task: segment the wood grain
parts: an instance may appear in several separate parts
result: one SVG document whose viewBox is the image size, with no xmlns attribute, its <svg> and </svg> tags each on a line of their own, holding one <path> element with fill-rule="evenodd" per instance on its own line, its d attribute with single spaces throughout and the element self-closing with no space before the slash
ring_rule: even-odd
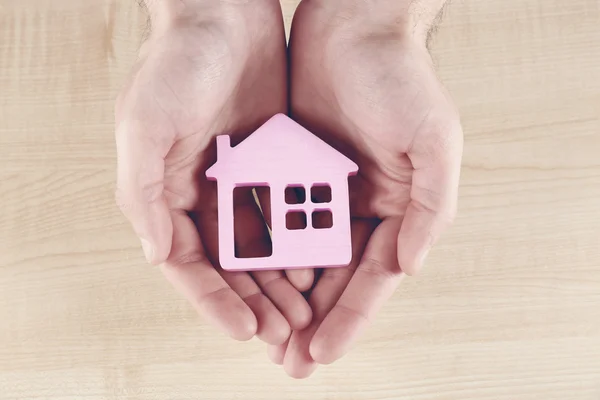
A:
<svg viewBox="0 0 600 400">
<path fill-rule="evenodd" d="M 113 203 L 115 164 L 112 109 L 114 99 L 137 53 L 146 19 L 133 1 L 3 0 L 0 9 L 0 399 L 55 400 L 275 399 L 558 400 L 600 400 L 600 3 L 596 0 L 508 0 L 500 2 L 457 0 L 450 5 L 431 47 L 440 73 L 459 105 L 467 132 L 458 221 L 431 255 L 423 275 L 407 279 L 351 354 L 338 363 L 321 369 L 308 381 L 294 381 L 268 362 L 260 342 L 235 343 L 206 326 L 143 259 L 137 240 Z M 296 0 L 284 1 L 286 20 L 289 25 Z"/>
</svg>

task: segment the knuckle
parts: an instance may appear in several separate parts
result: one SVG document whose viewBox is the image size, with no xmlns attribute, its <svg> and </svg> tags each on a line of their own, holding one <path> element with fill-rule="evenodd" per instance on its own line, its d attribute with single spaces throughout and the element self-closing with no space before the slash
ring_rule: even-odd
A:
<svg viewBox="0 0 600 400">
<path fill-rule="evenodd" d="M 361 310 L 342 303 L 338 303 L 335 307 L 340 311 L 344 313 L 365 321 L 370 322 L 373 317 L 373 316 L 366 313 Z"/>
<path fill-rule="evenodd" d="M 361 262 L 361 264 L 358 269 L 361 272 L 378 278 L 389 279 L 394 279 L 400 275 L 401 270 L 394 265 L 385 265 L 380 261 L 374 258 L 369 256 L 365 256 Z"/>
<path fill-rule="evenodd" d="M 453 209 L 443 210 L 439 215 L 439 219 L 443 228 L 451 226 L 454 222 L 456 218 L 456 211 Z"/>
<path fill-rule="evenodd" d="M 122 185 L 118 187 L 115 192 L 115 201 L 121 210 L 128 210 L 135 206 L 152 204 L 161 198 L 163 191 L 163 187 L 162 183 L 155 183 L 153 184 L 144 185 L 138 190 L 135 189 L 136 185 Z"/>
<path fill-rule="evenodd" d="M 446 125 L 441 125 L 434 136 L 434 148 L 437 154 L 442 155 L 453 155 L 458 147 L 462 142 L 462 130 L 456 127 L 456 122 L 449 121 Z"/>
<path fill-rule="evenodd" d="M 262 285 L 265 289 L 272 286 L 276 284 L 286 283 L 287 279 L 283 274 L 279 274 L 269 278 L 262 282 Z"/>
<path fill-rule="evenodd" d="M 429 192 L 429 197 L 427 201 L 414 201 L 410 203 L 417 213 L 424 213 L 430 215 L 436 225 L 438 224 L 442 227 L 450 226 L 454 221 L 457 215 L 456 202 L 452 199 L 446 201 L 437 193 L 433 192 Z"/>
<path fill-rule="evenodd" d="M 430 122 L 428 132 L 428 139 L 425 140 L 428 142 L 431 155 L 437 158 L 452 158 L 461 151 L 463 143 L 463 132 L 459 116 L 452 116 L 445 118 Z"/>
<path fill-rule="evenodd" d="M 119 209 L 125 213 L 131 209 L 132 207 L 132 202 L 130 198 L 122 188 L 117 188 L 114 194 L 115 202 Z"/>
<path fill-rule="evenodd" d="M 206 293 L 202 292 L 198 293 L 194 293 L 191 298 L 191 303 L 196 306 L 202 306 L 208 303 L 218 303 L 221 299 L 225 298 L 230 294 L 232 289 L 226 286 L 225 287 L 221 287 L 214 290 Z"/>
<path fill-rule="evenodd" d="M 193 263 L 202 263 L 207 262 L 207 256 L 201 252 L 197 251 L 195 252 L 190 252 L 175 256 L 168 259 L 165 263 L 168 267 L 175 268 L 181 267 Z"/>
<path fill-rule="evenodd" d="M 355 272 L 358 266 L 358 263 L 352 263 L 346 267 L 337 268 L 333 268 L 326 271 L 326 273 L 323 273 L 319 281 L 323 280 L 324 281 L 338 282 L 342 281 L 343 282 L 349 281 Z"/>
<path fill-rule="evenodd" d="M 155 202 L 162 197 L 164 189 L 162 181 L 149 184 L 143 185 L 139 194 L 139 201 L 143 203 L 150 204 Z"/>
</svg>

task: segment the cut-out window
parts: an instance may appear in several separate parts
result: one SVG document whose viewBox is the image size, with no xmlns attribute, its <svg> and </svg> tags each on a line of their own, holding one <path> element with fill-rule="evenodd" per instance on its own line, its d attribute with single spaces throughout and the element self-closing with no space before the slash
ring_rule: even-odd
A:
<svg viewBox="0 0 600 400">
<path fill-rule="evenodd" d="M 260 192 L 260 194 L 266 201 L 270 201 L 270 187 L 265 185 L 260 185 L 255 188 L 248 186 L 235 187 L 233 191 L 233 206 L 235 249 L 235 258 L 259 258 L 271 256 L 273 251 L 272 244 L 269 236 L 270 212 L 265 215 L 261 218 L 260 214 L 261 209 L 257 203 L 257 198 L 255 192 Z M 248 224 L 254 224 L 258 222 L 264 223 L 264 229 L 262 233 L 262 240 L 256 240 L 256 237 L 247 236 Z M 263 212 L 270 209 L 270 203 L 263 205 Z"/>
<path fill-rule="evenodd" d="M 312 213 L 312 224 L 313 228 L 318 229 L 327 229 L 332 228 L 333 224 L 333 216 L 331 210 L 317 210 Z"/>
<path fill-rule="evenodd" d="M 306 199 L 306 189 L 301 185 L 291 185 L 285 188 L 285 202 L 288 204 L 301 204 L 305 203 Z"/>
<path fill-rule="evenodd" d="M 328 203 L 332 201 L 332 194 L 331 187 L 327 184 L 314 184 L 311 189 L 311 201 L 314 203 Z"/>
<path fill-rule="evenodd" d="M 307 214 L 303 211 L 289 211 L 286 215 L 286 228 L 289 230 L 301 230 L 307 228 Z"/>
</svg>

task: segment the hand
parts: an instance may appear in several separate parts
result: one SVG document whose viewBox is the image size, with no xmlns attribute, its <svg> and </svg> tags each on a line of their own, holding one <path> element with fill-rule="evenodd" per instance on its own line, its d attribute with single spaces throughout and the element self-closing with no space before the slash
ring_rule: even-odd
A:
<svg viewBox="0 0 600 400">
<path fill-rule="evenodd" d="M 414 274 L 418 270 L 434 242 L 452 220 L 455 214 L 462 144 L 462 132 L 458 114 L 447 92 L 437 78 L 422 35 L 404 32 L 392 24 L 368 25 L 374 16 L 361 17 L 374 10 L 358 10 L 356 19 L 329 6 L 345 2 L 303 2 L 296 13 L 291 36 L 291 71 L 292 113 L 294 118 L 356 161 L 360 168 L 358 176 L 350 180 L 354 259 L 350 266 L 342 269 L 325 269 L 310 296 L 309 303 L 313 310 L 313 320 L 307 329 L 293 332 L 288 344 L 269 347 L 269 355 L 274 362 L 282 364 L 289 375 L 306 378 L 319 364 L 328 364 L 340 358 L 357 338 L 398 285 L 403 274 Z M 368 6 L 369 2 L 357 2 Z"/>
<path fill-rule="evenodd" d="M 148 3 L 150 7 L 166 7 L 162 9 L 149 9 L 153 18 L 153 32 L 141 49 L 139 60 L 116 105 L 116 134 L 118 158 L 117 202 L 141 239 L 148 262 L 159 264 L 166 277 L 192 304 L 203 315 L 235 339 L 246 340 L 256 335 L 267 343 L 276 344 L 285 342 L 292 329 L 303 329 L 311 320 L 311 310 L 299 290 L 306 290 L 312 283 L 312 271 L 292 271 L 287 277 L 280 271 L 253 273 L 228 273 L 217 268 L 217 210 L 216 185 L 206 180 L 204 172 L 216 159 L 213 136 L 224 133 L 231 134 L 233 143 L 240 141 L 274 114 L 287 111 L 286 49 L 281 11 L 277 0 L 256 0 L 238 4 L 230 2 L 177 0 Z M 236 239 L 236 249 L 241 257 L 268 245 L 269 235 L 261 213 L 249 189 L 238 196 L 236 213 L 241 219 L 241 233 Z"/>
</svg>

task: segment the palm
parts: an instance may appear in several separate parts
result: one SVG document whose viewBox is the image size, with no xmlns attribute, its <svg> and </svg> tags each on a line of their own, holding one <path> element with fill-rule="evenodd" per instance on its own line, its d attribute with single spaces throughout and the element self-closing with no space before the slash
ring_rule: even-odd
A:
<svg viewBox="0 0 600 400">
<path fill-rule="evenodd" d="M 429 55 L 424 47 L 392 34 L 362 38 L 335 29 L 319 16 L 319 10 L 301 5 L 295 17 L 291 41 L 292 85 L 292 113 L 295 118 L 356 161 L 360 168 L 359 173 L 350 183 L 355 257 L 349 267 L 343 270 L 325 270 L 309 299 L 315 315 L 313 323 L 306 330 L 292 334 L 289 345 L 270 348 L 271 355 L 275 362 L 283 362 L 289 374 L 306 377 L 318 363 L 329 363 L 343 355 L 398 284 L 402 271 L 414 272 L 439 232 L 452 216 L 458 176 L 457 162 L 460 158 L 461 136 L 457 114 L 447 94 L 436 78 Z M 448 161 L 453 164 L 444 170 L 438 164 Z"/>
<path fill-rule="evenodd" d="M 326 64 L 316 63 L 317 57 L 306 57 L 307 51 L 301 47 L 309 41 L 305 38 L 296 36 L 293 51 L 293 80 L 292 104 L 294 116 L 309 125 L 323 137 L 351 156 L 360 165 L 360 173 L 354 184 L 355 194 L 354 215 L 358 217 L 376 217 L 381 219 L 403 215 L 409 203 L 412 178 L 415 169 L 408 154 L 415 142 L 428 140 L 442 144 L 445 138 L 432 134 L 442 124 L 449 125 L 458 123 L 456 112 L 436 77 L 428 54 L 409 43 L 404 43 L 398 38 L 364 41 L 341 48 L 332 43 L 313 46 L 317 49 L 332 49 L 322 55 Z"/>
<path fill-rule="evenodd" d="M 194 27 L 172 32 L 144 45 L 138 64 L 128 86 L 122 94 L 117 106 L 117 120 L 130 118 L 132 114 L 143 113 L 147 121 L 148 128 L 154 127 L 153 140 L 158 143 L 167 141 L 168 147 L 164 160 L 164 190 L 167 202 L 170 207 L 189 211 L 199 209 L 200 204 L 213 198 L 204 194 L 213 189 L 206 181 L 202 172 L 214 161 L 211 146 L 214 136 L 225 133 L 241 136 L 251 131 L 273 113 L 286 109 L 284 67 L 281 54 L 270 54 L 271 59 L 254 57 L 230 45 L 227 37 L 214 38 L 221 33 Z M 266 93 L 259 102 L 254 99 L 256 91 Z M 246 61 L 232 63 L 231 59 Z"/>
<path fill-rule="evenodd" d="M 237 31 L 243 24 L 239 21 L 232 21 L 234 26 L 219 26 L 215 23 L 172 28 L 163 35 L 150 38 L 140 53 L 140 59 L 128 84 L 118 100 L 116 111 L 119 164 L 119 202 L 140 236 L 154 245 L 150 261 L 161 263 L 164 274 L 190 301 L 203 314 L 235 338 L 246 339 L 256 334 L 268 343 L 281 343 L 289 336 L 290 328 L 303 328 L 310 319 L 310 309 L 301 295 L 280 272 L 273 271 L 250 274 L 244 273 L 227 273 L 217 268 L 217 202 L 215 186 L 206 180 L 203 173 L 215 159 L 214 136 L 223 133 L 232 134 L 234 142 L 239 141 L 274 114 L 286 111 L 287 103 L 285 51 L 282 28 L 268 34 L 250 35 L 255 44 Z M 259 210 L 249 190 L 240 194 L 236 212 L 243 224 L 242 234 L 236 238 L 236 248 L 241 257 L 269 244 L 269 235 Z M 281 26 L 279 9 L 260 10 L 257 26 L 261 28 L 265 19 L 275 18 L 270 24 Z M 299 286 L 306 285 L 298 271 L 294 282 Z M 256 27 L 244 26 L 248 31 Z"/>
</svg>

